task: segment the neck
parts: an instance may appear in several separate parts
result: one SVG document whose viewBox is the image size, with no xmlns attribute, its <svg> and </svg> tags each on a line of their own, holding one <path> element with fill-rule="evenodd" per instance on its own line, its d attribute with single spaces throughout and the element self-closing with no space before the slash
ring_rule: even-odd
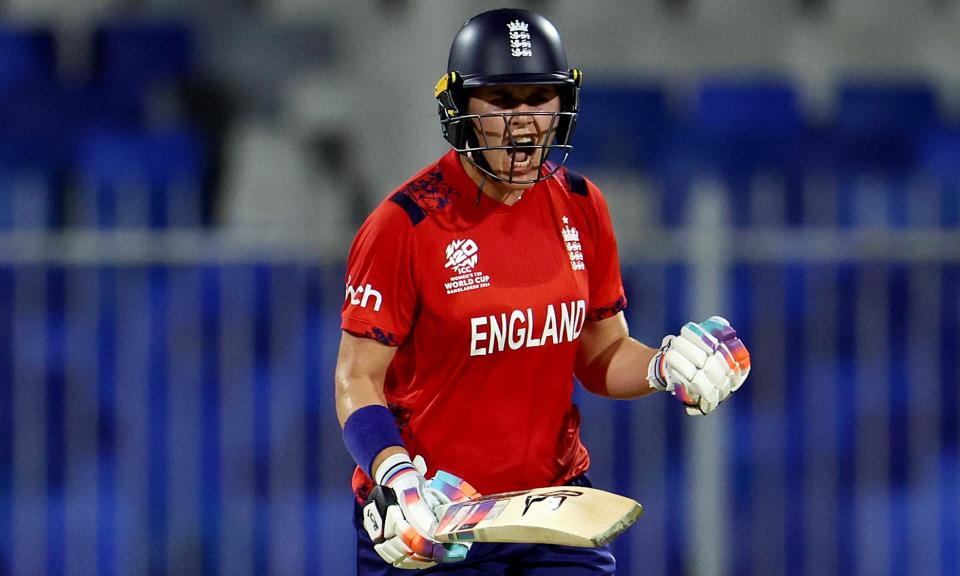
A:
<svg viewBox="0 0 960 576">
<path fill-rule="evenodd" d="M 465 171 L 477 187 L 482 186 L 482 193 L 488 197 L 507 206 L 511 206 L 520 200 L 525 192 L 530 189 L 533 185 L 532 183 L 524 184 L 510 184 L 485 175 L 468 160 L 461 155 L 459 160 Z"/>
</svg>

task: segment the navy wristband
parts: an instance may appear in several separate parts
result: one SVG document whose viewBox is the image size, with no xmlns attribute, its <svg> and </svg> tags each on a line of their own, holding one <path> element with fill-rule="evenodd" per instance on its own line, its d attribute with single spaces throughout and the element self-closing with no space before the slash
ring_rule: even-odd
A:
<svg viewBox="0 0 960 576">
<path fill-rule="evenodd" d="M 379 405 L 367 405 L 353 412 L 344 423 L 343 430 L 343 439 L 347 449 L 355 461 L 369 477 L 373 478 L 372 464 L 377 455 L 386 448 L 393 446 L 404 446 L 393 415 L 386 407 Z"/>
</svg>

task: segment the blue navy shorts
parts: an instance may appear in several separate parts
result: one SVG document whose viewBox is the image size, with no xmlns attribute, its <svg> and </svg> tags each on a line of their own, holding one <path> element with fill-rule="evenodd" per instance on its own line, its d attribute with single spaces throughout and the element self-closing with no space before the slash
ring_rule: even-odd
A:
<svg viewBox="0 0 960 576">
<path fill-rule="evenodd" d="M 609 546 L 598 548 L 584 548 L 550 545 L 477 543 L 472 546 L 465 561 L 456 563 L 438 565 L 424 570 L 409 570 L 395 568 L 387 564 L 378 556 L 368 535 L 362 525 L 360 505 L 355 505 L 354 525 L 357 530 L 357 576 L 411 576 L 415 574 L 440 574 L 462 576 L 577 576 L 614 575 L 616 563 Z M 567 485 L 591 486 L 586 476 L 580 476 L 570 481 Z"/>
</svg>

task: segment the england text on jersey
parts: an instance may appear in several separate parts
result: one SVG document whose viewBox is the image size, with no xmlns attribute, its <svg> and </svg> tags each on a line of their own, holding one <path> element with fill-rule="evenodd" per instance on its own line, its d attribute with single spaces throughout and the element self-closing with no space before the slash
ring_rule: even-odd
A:
<svg viewBox="0 0 960 576">
<path fill-rule="evenodd" d="M 470 356 L 479 356 L 501 352 L 507 349 L 514 350 L 573 341 L 579 337 L 586 317 L 586 303 L 583 299 L 560 304 L 558 313 L 554 304 L 548 304 L 542 315 L 535 315 L 532 308 L 518 309 L 493 315 L 476 317 L 471 318 L 471 337 Z"/>
</svg>

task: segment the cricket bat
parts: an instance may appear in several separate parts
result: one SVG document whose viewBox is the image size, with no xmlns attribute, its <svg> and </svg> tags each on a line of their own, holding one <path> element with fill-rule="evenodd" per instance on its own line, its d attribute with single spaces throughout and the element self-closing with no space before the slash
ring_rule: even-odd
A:
<svg viewBox="0 0 960 576">
<path fill-rule="evenodd" d="M 438 507 L 437 515 L 440 520 L 434 538 L 441 542 L 495 542 L 551 544 L 585 547 L 598 547 L 607 543 L 635 522 L 642 513 L 642 506 L 632 499 L 598 489 L 568 486 L 560 486 L 495 494 Z"/>
</svg>

